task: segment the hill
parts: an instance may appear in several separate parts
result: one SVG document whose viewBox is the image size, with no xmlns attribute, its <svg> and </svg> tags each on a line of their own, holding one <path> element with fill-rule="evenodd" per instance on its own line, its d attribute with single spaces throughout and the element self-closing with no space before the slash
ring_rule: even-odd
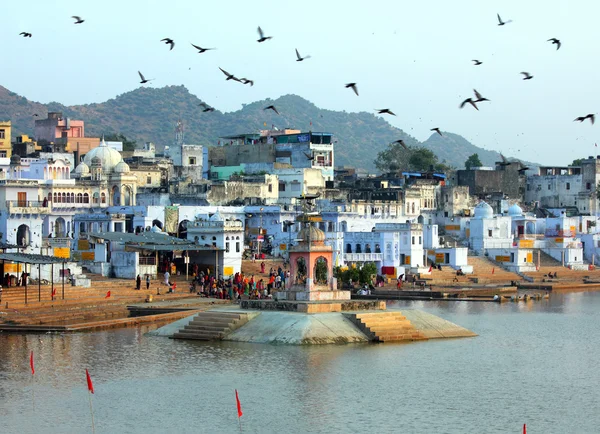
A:
<svg viewBox="0 0 600 434">
<path fill-rule="evenodd" d="M 469 155 L 477 152 L 483 164 L 491 165 L 500 158 L 498 153 L 479 148 L 458 135 L 444 132 L 444 137 L 434 134 L 422 144 L 400 129 L 394 127 L 381 117 L 365 112 L 352 113 L 321 109 L 310 102 L 296 95 L 286 95 L 274 100 L 269 99 L 246 104 L 238 111 L 226 113 L 221 112 L 203 113 L 198 106 L 202 101 L 183 86 L 169 86 L 161 88 L 141 87 L 101 103 L 67 106 L 54 101 L 46 105 L 31 101 L 0 86 L 0 119 L 13 121 L 13 136 L 20 134 L 33 135 L 34 120 L 46 118 L 48 111 L 58 111 L 71 118 L 84 120 L 86 124 L 86 135 L 92 137 L 103 134 L 120 133 L 140 143 L 152 140 L 159 150 L 173 142 L 175 125 L 178 119 L 183 120 L 185 131 L 185 142 L 193 144 L 216 145 L 220 136 L 257 131 L 273 125 L 281 129 L 287 127 L 333 133 L 337 141 L 335 145 L 336 165 L 349 165 L 374 170 L 373 162 L 378 152 L 384 149 L 388 143 L 401 138 L 410 146 L 421 145 L 430 149 L 449 165 L 461 168 Z M 262 108 L 269 105 L 275 105 L 281 115 Z"/>
</svg>

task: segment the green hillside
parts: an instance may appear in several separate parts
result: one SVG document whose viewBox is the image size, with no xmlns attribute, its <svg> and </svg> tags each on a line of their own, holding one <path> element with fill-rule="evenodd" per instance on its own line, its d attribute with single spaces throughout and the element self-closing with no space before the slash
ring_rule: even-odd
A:
<svg viewBox="0 0 600 434">
<path fill-rule="evenodd" d="M 459 135 L 444 132 L 444 137 L 434 134 L 422 144 L 403 131 L 390 125 L 385 119 L 368 112 L 353 113 L 321 109 L 310 102 L 296 95 L 286 95 L 274 100 L 257 101 L 243 106 L 242 110 L 226 113 L 219 112 L 203 113 L 199 105 L 201 100 L 182 86 L 169 86 L 161 88 L 141 87 L 104 102 L 84 105 L 67 106 L 54 102 L 45 105 L 30 101 L 0 86 L 0 119 L 13 121 L 13 136 L 20 134 L 33 135 L 34 119 L 44 119 L 49 111 L 61 111 L 66 116 L 85 121 L 87 136 L 94 137 L 102 134 L 121 133 L 139 143 L 153 141 L 159 150 L 173 142 L 175 124 L 179 118 L 184 122 L 186 144 L 216 145 L 220 136 L 257 131 L 273 125 L 278 128 L 293 128 L 334 133 L 337 141 L 335 145 L 336 165 L 350 165 L 374 171 L 373 161 L 378 152 L 384 149 L 388 143 L 401 138 L 410 146 L 425 146 L 437 154 L 440 160 L 460 169 L 469 155 L 477 152 L 483 164 L 490 165 L 499 160 L 499 154 L 475 146 Z M 269 105 L 275 105 L 281 115 L 262 108 Z"/>
</svg>

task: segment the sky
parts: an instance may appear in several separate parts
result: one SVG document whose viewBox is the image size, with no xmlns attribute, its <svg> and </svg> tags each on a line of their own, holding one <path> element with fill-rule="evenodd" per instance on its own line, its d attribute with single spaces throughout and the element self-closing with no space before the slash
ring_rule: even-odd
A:
<svg viewBox="0 0 600 434">
<path fill-rule="evenodd" d="M 386 116 L 386 120 L 419 140 L 427 140 L 434 126 L 463 136 L 476 145 L 512 157 L 547 165 L 567 165 L 577 158 L 599 154 L 600 126 L 572 121 L 577 117 L 598 112 L 600 81 L 594 76 L 600 64 L 597 18 L 600 14 L 599 0 L 566 1 L 562 0 L 487 0 L 357 1 L 216 1 L 104 1 L 98 2 L 34 0 L 3 5 L 0 37 L 3 58 L 0 85 L 29 99 L 44 103 L 55 101 L 68 105 L 102 102 L 139 87 L 138 70 L 153 81 L 145 86 L 184 85 L 194 94 L 222 112 L 234 111 L 257 100 L 295 93 L 324 109 L 375 113 L 375 109 L 390 108 L 397 116 Z M 479 104 L 479 112 L 469 106 L 459 110 L 459 103 L 473 95 L 473 88 L 492 101 Z M 254 87 L 225 80 L 218 66 L 237 76 L 255 80 Z M 258 25 L 273 39 L 258 44 Z M 217 49 L 197 55 L 190 43 Z M 343 85 L 349 82 L 357 82 L 359 97 Z M 176 44 L 172 52 L 160 39 L 170 37 Z M 295 49 L 311 58 L 296 63 Z M 547 39 L 558 38 L 563 43 L 559 51 Z M 71 15 L 80 15 L 86 22 L 74 25 Z M 520 71 L 527 71 L 535 78 L 523 81 Z M 498 27 L 497 14 L 511 23 Z M 21 31 L 32 32 L 32 39 L 19 36 Z M 471 59 L 480 59 L 484 64 L 475 67 Z"/>
</svg>

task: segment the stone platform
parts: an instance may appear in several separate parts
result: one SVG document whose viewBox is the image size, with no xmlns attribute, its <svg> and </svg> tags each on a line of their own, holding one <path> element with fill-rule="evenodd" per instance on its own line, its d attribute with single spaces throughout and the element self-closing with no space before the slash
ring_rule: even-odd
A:
<svg viewBox="0 0 600 434">
<path fill-rule="evenodd" d="M 350 291 L 333 290 L 315 290 L 311 291 L 299 290 L 289 290 L 285 291 L 279 291 L 275 293 L 275 300 L 300 301 L 345 301 L 350 300 L 351 296 Z"/>
<path fill-rule="evenodd" d="M 241 309 L 277 311 L 289 312 L 312 313 L 320 313 L 367 310 L 386 310 L 386 302 L 378 300 L 356 300 L 322 301 L 282 300 L 256 299 L 258 300 L 241 300 Z M 345 291 L 328 291 L 331 292 L 347 292 Z"/>
</svg>

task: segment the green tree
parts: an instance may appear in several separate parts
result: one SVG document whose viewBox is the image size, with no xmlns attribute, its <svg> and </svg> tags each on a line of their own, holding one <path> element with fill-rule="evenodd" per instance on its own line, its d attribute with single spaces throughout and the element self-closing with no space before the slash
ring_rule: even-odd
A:
<svg viewBox="0 0 600 434">
<path fill-rule="evenodd" d="M 118 141 L 123 143 L 123 151 L 132 151 L 136 148 L 137 142 L 134 140 L 128 140 L 126 136 L 125 136 L 121 133 L 111 133 L 113 134 L 109 134 L 105 135 L 105 140 L 108 141 Z"/>
<path fill-rule="evenodd" d="M 480 167 L 483 165 L 479 158 L 479 157 L 477 153 L 470 155 L 466 161 L 465 162 L 465 166 L 466 170 L 471 170 L 471 168 L 476 167 Z"/>
<path fill-rule="evenodd" d="M 411 148 L 404 148 L 400 143 L 390 143 L 386 149 L 378 153 L 374 163 L 378 170 L 385 172 L 404 170 L 408 170 L 410 167 L 409 160 L 412 154 Z"/>
<path fill-rule="evenodd" d="M 571 164 L 571 166 L 581 166 L 583 159 L 581 158 L 577 159 L 575 159 Z"/>
</svg>

